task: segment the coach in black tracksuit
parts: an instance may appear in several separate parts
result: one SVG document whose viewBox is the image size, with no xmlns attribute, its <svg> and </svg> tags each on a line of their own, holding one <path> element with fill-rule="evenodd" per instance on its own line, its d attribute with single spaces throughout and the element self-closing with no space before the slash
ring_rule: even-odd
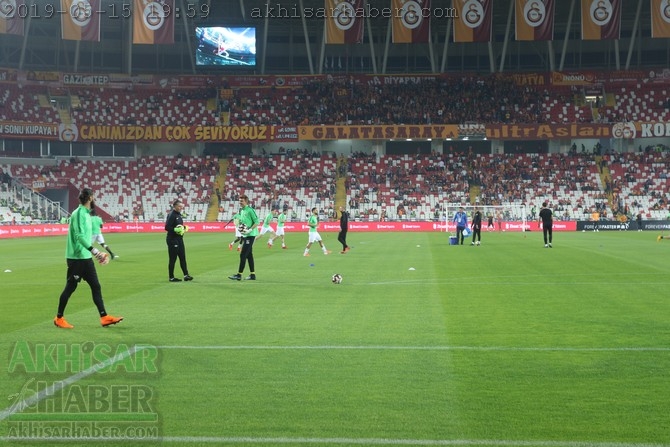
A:
<svg viewBox="0 0 670 447">
<path fill-rule="evenodd" d="M 339 209 L 340 213 L 340 231 L 338 235 L 338 241 L 342 244 L 343 248 L 340 253 L 344 254 L 350 250 L 349 246 L 347 245 L 346 240 L 348 228 L 349 213 L 343 209 L 340 205 Z"/>
<path fill-rule="evenodd" d="M 175 232 L 175 228 L 180 225 L 184 225 L 181 213 L 185 207 L 180 200 L 175 200 L 172 205 L 172 211 L 168 214 L 165 225 L 165 229 L 167 233 L 166 237 L 166 241 L 168 249 L 169 259 L 168 267 L 169 279 L 170 282 L 179 282 L 182 280 L 174 276 L 174 271 L 177 258 L 179 257 L 180 267 L 184 275 L 184 281 L 190 281 L 194 279 L 189 274 L 186 260 L 185 247 L 183 240 L 183 234 L 179 234 Z"/>
<path fill-rule="evenodd" d="M 473 216 L 472 227 L 472 240 L 471 245 L 480 245 L 481 241 L 482 213 L 476 208 Z"/>
</svg>

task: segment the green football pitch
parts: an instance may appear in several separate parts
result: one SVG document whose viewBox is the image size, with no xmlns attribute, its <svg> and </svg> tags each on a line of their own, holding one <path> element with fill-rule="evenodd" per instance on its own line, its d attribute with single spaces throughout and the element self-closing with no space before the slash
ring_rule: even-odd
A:
<svg viewBox="0 0 670 447">
<path fill-rule="evenodd" d="M 26 446 L 111 444 L 116 445 L 380 446 L 385 445 L 423 446 L 670 447 L 670 241 L 656 241 L 656 234 L 645 232 L 555 233 L 553 249 L 545 249 L 539 233 L 484 233 L 481 247 L 449 245 L 446 233 L 349 233 L 350 252 L 341 256 L 335 233 L 321 233 L 332 254 L 325 257 L 316 246 L 303 258 L 306 233 L 286 235 L 289 249 L 267 248 L 265 238 L 255 243 L 257 281 L 231 281 L 226 277 L 236 272 L 240 256 L 227 248 L 232 234 L 187 233 L 185 239 L 192 282 L 168 283 L 164 234 L 106 234 L 106 239 L 120 258 L 98 269 L 108 313 L 125 317 L 120 324 L 102 329 L 85 282 L 72 296 L 65 315 L 75 329 L 57 329 L 52 322 L 65 279 L 64 236 L 0 240 L 0 434 L 0 444 Z M 340 286 L 330 283 L 334 272 L 345 278 Z"/>
</svg>

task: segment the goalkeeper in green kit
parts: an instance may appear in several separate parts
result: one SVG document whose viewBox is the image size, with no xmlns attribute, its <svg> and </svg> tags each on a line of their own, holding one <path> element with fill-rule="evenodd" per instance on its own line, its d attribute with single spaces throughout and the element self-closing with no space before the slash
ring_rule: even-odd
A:
<svg viewBox="0 0 670 447">
<path fill-rule="evenodd" d="M 255 240 L 258 235 L 258 226 L 260 222 L 255 210 L 250 204 L 248 196 L 242 194 L 239 199 L 241 209 L 239 215 L 240 232 L 242 235 L 242 248 L 240 254 L 240 260 L 237 273 L 228 277 L 229 279 L 238 281 L 242 280 L 242 275 L 248 262 L 250 275 L 243 279 L 248 280 L 256 280 L 254 256 L 253 255 L 253 245 Z"/>
<path fill-rule="evenodd" d="M 74 327 L 65 320 L 64 313 L 70 297 L 74 292 L 82 279 L 87 282 L 91 290 L 93 301 L 99 311 L 101 326 L 107 326 L 123 321 L 123 317 L 116 317 L 106 314 L 101 288 L 93 260 L 94 256 L 101 265 L 109 262 L 109 256 L 105 253 L 99 251 L 91 245 L 92 231 L 91 210 L 95 208 L 95 199 L 92 189 L 84 188 L 79 195 L 80 206 L 71 214 L 67 238 L 66 253 L 67 269 L 66 284 L 60 296 L 57 313 L 54 322 L 55 326 L 65 329 L 70 329 Z"/>
</svg>

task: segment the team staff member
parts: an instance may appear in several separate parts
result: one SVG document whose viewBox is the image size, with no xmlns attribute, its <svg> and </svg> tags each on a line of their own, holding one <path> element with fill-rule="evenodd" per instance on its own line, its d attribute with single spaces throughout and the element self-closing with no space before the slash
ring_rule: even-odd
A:
<svg viewBox="0 0 670 447">
<path fill-rule="evenodd" d="M 552 248 L 553 230 L 553 215 L 552 211 L 548 206 L 547 202 L 543 202 L 539 215 L 539 221 L 541 224 L 543 229 L 544 245 L 545 248 Z"/>
<path fill-rule="evenodd" d="M 473 232 L 471 245 L 475 245 L 479 246 L 481 242 L 482 213 L 476 208 L 473 216 L 472 227 Z"/>
<path fill-rule="evenodd" d="M 348 223 L 350 215 L 342 206 L 339 207 L 340 215 L 340 231 L 338 235 L 338 241 L 342 244 L 343 250 L 339 253 L 343 254 L 347 253 L 351 248 L 347 245 L 346 239 L 348 230 Z"/>
<path fill-rule="evenodd" d="M 105 308 L 100 284 L 98 279 L 93 257 L 100 262 L 104 262 L 107 255 L 91 246 L 92 233 L 91 209 L 95 207 L 95 198 L 91 189 L 84 187 L 79 196 L 80 206 L 71 214 L 66 247 L 66 257 L 67 265 L 66 284 L 60 296 L 57 313 L 53 323 L 59 328 L 70 329 L 74 327 L 65 320 L 64 315 L 65 309 L 71 296 L 82 279 L 87 282 L 91 290 L 93 301 L 98 310 L 102 326 L 107 326 L 115 324 L 123 320 L 123 317 L 115 317 L 107 314 Z"/>
<path fill-rule="evenodd" d="M 190 281 L 194 278 L 189 274 L 186 259 L 185 246 L 183 240 L 184 227 L 183 223 L 182 212 L 184 208 L 184 204 L 178 199 L 173 202 L 171 211 L 166 218 L 165 229 L 167 233 L 166 238 L 166 243 L 168 248 L 169 260 L 168 266 L 169 282 L 181 282 L 181 279 L 174 277 L 174 271 L 177 258 L 179 259 L 180 267 L 184 276 L 184 281 Z"/>
<path fill-rule="evenodd" d="M 458 212 L 454 216 L 453 220 L 456 224 L 457 238 L 457 242 L 458 240 L 462 246 L 464 242 L 464 236 L 463 232 L 467 226 L 467 215 L 465 212 L 463 207 L 459 207 Z"/>
<path fill-rule="evenodd" d="M 249 205 L 249 198 L 245 195 L 241 195 L 239 200 L 241 209 L 239 219 L 240 225 L 244 224 L 244 228 L 241 232 L 242 236 L 242 249 L 240 253 L 240 260 L 237 274 L 227 277 L 232 280 L 241 280 L 247 262 L 248 261 L 250 273 L 244 280 L 256 280 L 255 269 L 255 265 L 253 255 L 253 245 L 255 240 L 258 235 L 258 229 L 259 219 L 254 209 Z"/>
</svg>

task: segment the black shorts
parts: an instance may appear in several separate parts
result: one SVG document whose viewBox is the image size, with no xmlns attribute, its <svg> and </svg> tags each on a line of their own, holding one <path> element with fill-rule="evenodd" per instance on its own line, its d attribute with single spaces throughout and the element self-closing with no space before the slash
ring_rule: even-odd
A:
<svg viewBox="0 0 670 447">
<path fill-rule="evenodd" d="M 98 281 L 95 265 L 93 259 L 67 259 L 67 264 L 68 268 L 66 277 L 67 281 L 73 281 L 80 282 L 82 279 L 86 281 L 90 284 L 92 284 Z"/>
</svg>

